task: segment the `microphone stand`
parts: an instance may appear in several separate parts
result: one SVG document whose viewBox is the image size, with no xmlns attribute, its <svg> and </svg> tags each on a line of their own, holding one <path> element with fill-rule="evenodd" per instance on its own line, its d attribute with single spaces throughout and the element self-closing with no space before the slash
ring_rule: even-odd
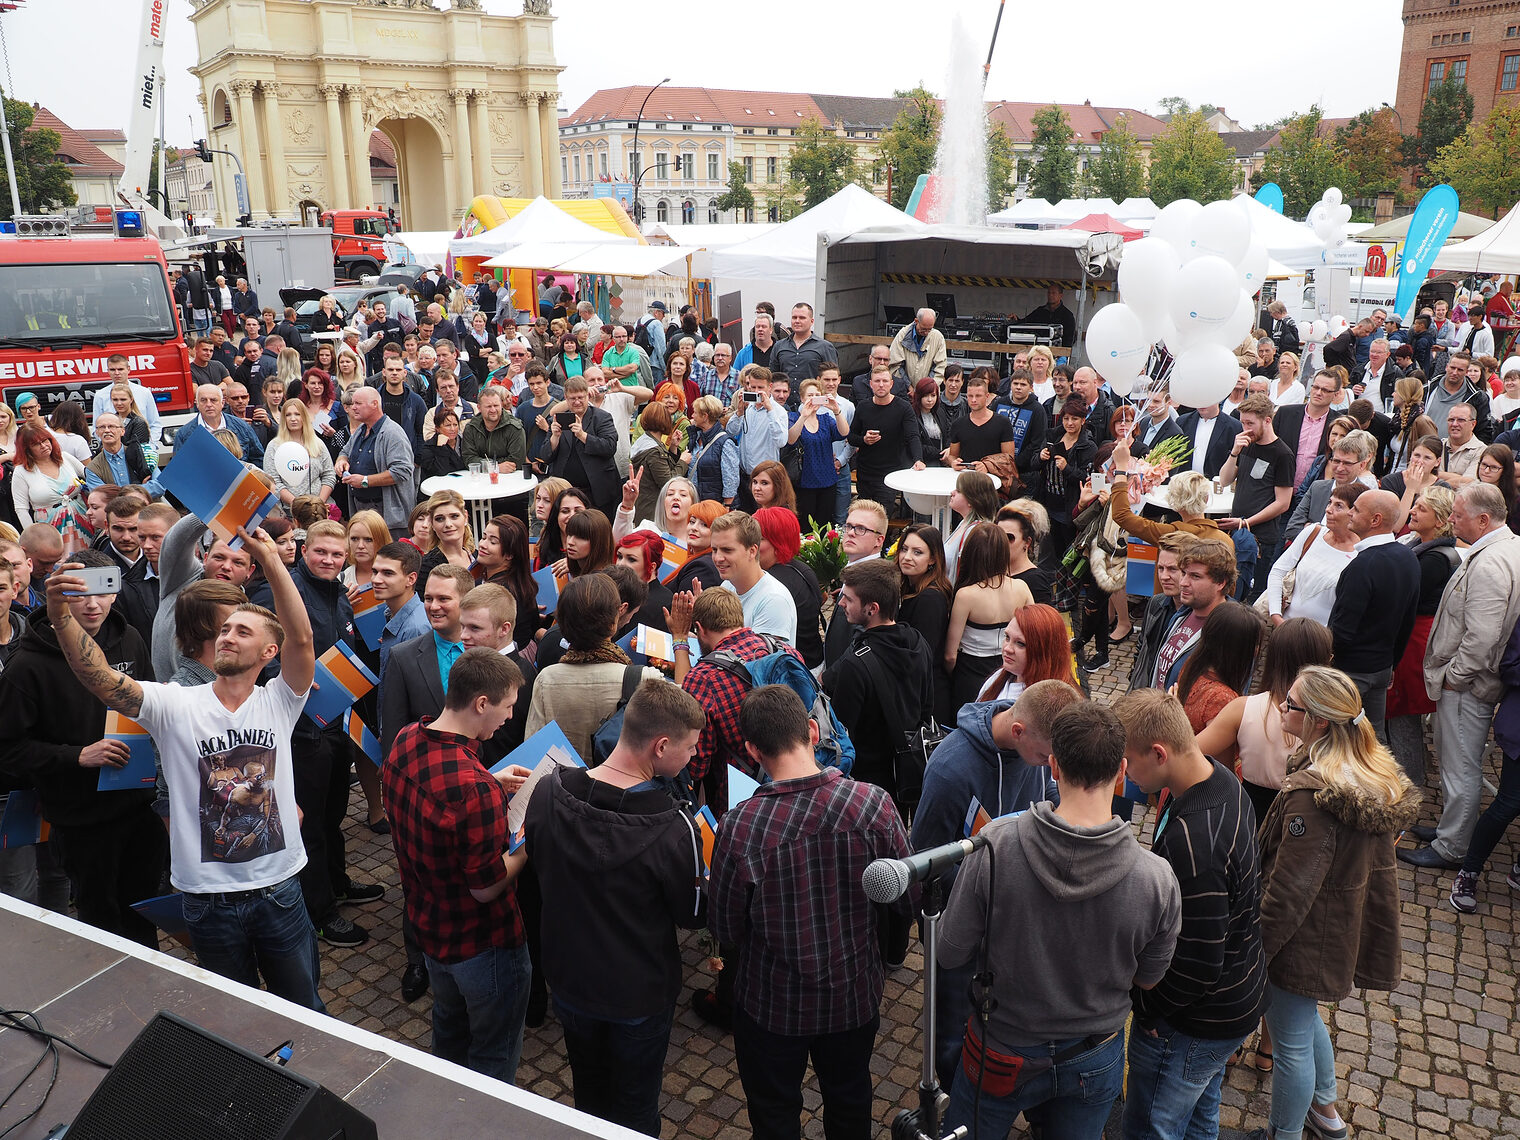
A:
<svg viewBox="0 0 1520 1140">
<path fill-rule="evenodd" d="M 941 1137 L 940 1130 L 942 1116 L 949 1099 L 939 1085 L 936 1072 L 937 960 L 937 928 L 944 904 L 944 884 L 940 875 L 932 875 L 924 881 L 920 897 L 921 932 L 924 949 L 924 973 L 922 1015 L 923 1055 L 918 1109 L 899 1111 L 891 1126 L 892 1140 L 962 1140 L 968 1133 L 964 1125 Z"/>
</svg>

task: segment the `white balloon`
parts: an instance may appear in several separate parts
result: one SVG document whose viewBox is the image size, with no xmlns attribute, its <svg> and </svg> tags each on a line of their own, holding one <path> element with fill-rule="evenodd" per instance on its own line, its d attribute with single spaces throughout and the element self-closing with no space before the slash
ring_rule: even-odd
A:
<svg viewBox="0 0 1520 1140">
<path fill-rule="evenodd" d="M 275 464 L 277 471 L 291 478 L 299 478 L 305 475 L 311 464 L 311 456 L 302 444 L 292 441 L 279 445 L 275 453 Z"/>
<path fill-rule="evenodd" d="M 1318 343 L 1325 343 L 1329 338 L 1329 327 L 1327 322 L 1322 319 L 1316 319 L 1312 324 L 1310 336 L 1311 341 Z"/>
<path fill-rule="evenodd" d="M 1349 223 L 1352 215 L 1351 205 L 1338 203 L 1330 209 L 1329 214 L 1337 230 Z"/>
<path fill-rule="evenodd" d="M 1179 355 L 1196 342 L 1197 337 L 1192 326 L 1186 331 L 1180 330 L 1168 314 L 1162 318 L 1163 327 L 1159 340 L 1164 343 L 1168 351 L 1175 357 Z"/>
<path fill-rule="evenodd" d="M 1330 187 L 1322 194 L 1322 201 L 1328 205 L 1333 207 L 1342 205 L 1343 199 L 1342 191 L 1336 187 Z"/>
<path fill-rule="evenodd" d="M 1349 326 L 1349 322 L 1344 316 L 1336 315 L 1330 319 L 1327 326 L 1327 330 L 1330 337 L 1335 337 L 1341 335 Z"/>
<path fill-rule="evenodd" d="M 1125 377 L 1119 377 L 1107 380 L 1108 386 L 1111 392 L 1120 397 L 1128 397 L 1139 379 L 1133 375 Z"/>
<path fill-rule="evenodd" d="M 1508 374 L 1511 370 L 1520 370 L 1520 356 L 1511 356 L 1505 360 L 1501 366 L 1499 373 L 1501 377 Z"/>
<path fill-rule="evenodd" d="M 1166 242 L 1174 248 L 1180 256 L 1185 253 L 1189 231 L 1193 221 L 1203 208 L 1196 200 L 1182 199 L 1170 203 L 1159 211 L 1149 232 L 1149 236 Z"/>
<path fill-rule="evenodd" d="M 1113 303 L 1098 309 L 1089 323 L 1086 335 L 1086 348 L 1089 364 L 1106 380 L 1111 382 L 1117 377 L 1132 377 L 1144 363 L 1151 347 L 1139 317 L 1124 303 Z"/>
<path fill-rule="evenodd" d="M 1241 283 L 1247 294 L 1255 296 L 1265 283 L 1269 264 L 1269 256 L 1264 246 L 1254 240 L 1237 266 Z"/>
<path fill-rule="evenodd" d="M 1196 408 L 1218 403 L 1231 393 L 1238 377 L 1239 366 L 1233 351 L 1217 344 L 1199 344 L 1190 348 L 1175 360 L 1169 382 L 1171 395 L 1179 404 Z"/>
<path fill-rule="evenodd" d="M 1235 310 L 1240 291 L 1237 272 L 1233 264 L 1219 257 L 1205 256 L 1186 263 L 1179 271 L 1172 298 L 1171 315 L 1179 330 L 1189 325 L 1198 325 L 1200 330 L 1215 327 L 1228 320 Z"/>
<path fill-rule="evenodd" d="M 1211 256 L 1219 257 L 1232 265 L 1236 264 L 1245 256 L 1251 241 L 1251 227 L 1249 219 L 1229 201 L 1219 201 L 1204 206 L 1193 220 L 1188 231 L 1188 242 L 1182 254 L 1185 263 L 1200 257 Z"/>
<path fill-rule="evenodd" d="M 1319 216 L 1313 224 L 1313 228 L 1316 235 L 1322 242 L 1329 243 L 1335 236 L 1339 228 L 1332 217 L 1327 213 Z"/>
<path fill-rule="evenodd" d="M 1244 340 L 1256 323 L 1257 310 L 1251 294 L 1241 290 L 1235 309 L 1230 318 L 1224 323 L 1221 338 L 1226 347 L 1233 349 Z"/>
<path fill-rule="evenodd" d="M 1180 261 L 1177 251 L 1165 240 L 1153 236 L 1135 240 L 1123 245 L 1118 274 L 1118 285 L 1123 302 L 1143 318 L 1163 313 L 1168 309 Z"/>
</svg>

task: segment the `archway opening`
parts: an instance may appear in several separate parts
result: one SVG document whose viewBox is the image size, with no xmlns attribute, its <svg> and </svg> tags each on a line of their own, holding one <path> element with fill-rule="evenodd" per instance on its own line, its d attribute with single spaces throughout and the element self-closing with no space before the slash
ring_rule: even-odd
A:
<svg viewBox="0 0 1520 1140">
<path fill-rule="evenodd" d="M 402 228 L 414 230 L 453 230 L 459 221 L 449 215 L 448 198 L 441 183 L 445 170 L 442 141 L 434 127 L 424 119 L 413 117 L 383 120 L 375 125 L 391 141 L 396 153 L 396 176 L 399 192 L 399 212 Z M 364 201 L 384 202 L 379 191 L 371 187 L 365 187 Z"/>
</svg>

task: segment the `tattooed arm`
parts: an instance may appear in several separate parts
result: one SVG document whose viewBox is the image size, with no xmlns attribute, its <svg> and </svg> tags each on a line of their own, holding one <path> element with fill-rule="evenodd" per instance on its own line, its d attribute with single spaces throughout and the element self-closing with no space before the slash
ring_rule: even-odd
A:
<svg viewBox="0 0 1520 1140">
<path fill-rule="evenodd" d="M 139 715 L 143 701 L 143 689 L 136 680 L 110 667 L 97 643 L 76 620 L 66 592 L 84 588 L 86 582 L 67 573 L 79 565 L 72 563 L 60 567 L 47 581 L 46 592 L 48 613 L 62 652 L 82 685 L 108 707 L 128 716 Z"/>
</svg>

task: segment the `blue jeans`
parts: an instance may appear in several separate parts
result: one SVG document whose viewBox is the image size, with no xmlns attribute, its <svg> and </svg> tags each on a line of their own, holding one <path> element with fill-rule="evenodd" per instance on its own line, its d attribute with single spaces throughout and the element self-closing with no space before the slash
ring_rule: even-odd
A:
<svg viewBox="0 0 1520 1140">
<path fill-rule="evenodd" d="M 432 1054 L 510 1084 L 514 1082 L 521 1054 L 525 1018 L 531 978 L 531 966 L 526 946 L 490 949 L 461 962 L 444 964 L 427 955 L 425 959 L 434 995 L 432 1026 Z"/>
<path fill-rule="evenodd" d="M 1124 1036 L 1121 1030 L 1106 1041 L 1035 1076 L 1014 1093 L 1001 1099 L 982 1094 L 975 1140 L 998 1140 L 1007 1136 L 1016 1117 L 1022 1112 L 1031 1123 L 1039 1123 L 1044 1140 L 1100 1140 L 1114 1103 L 1122 1091 L 1124 1076 Z M 946 1132 L 962 1125 L 971 1129 L 975 1110 L 976 1083 L 960 1072 L 950 1091 L 950 1102 L 944 1123 Z M 1011 1054 L 1031 1059 L 1050 1057 L 1078 1043 L 1074 1039 L 1011 1050 Z"/>
<path fill-rule="evenodd" d="M 1275 1062 L 1273 1071 L 1270 1121 L 1276 1140 L 1297 1140 L 1301 1137 L 1311 1100 L 1322 1105 L 1333 1104 L 1338 1097 L 1333 1048 L 1315 999 L 1287 992 L 1268 982 L 1269 1002 L 1265 1017 L 1272 1038 Z"/>
<path fill-rule="evenodd" d="M 565 1047 L 572 1071 L 575 1108 L 591 1115 L 652 1136 L 661 1135 L 660 1098 L 674 1009 L 631 1022 L 612 1021 L 586 1016 L 555 998 L 555 1008 L 564 1032 Z"/>
<path fill-rule="evenodd" d="M 1213 1140 L 1218 1136 L 1221 1087 L 1227 1061 L 1244 1038 L 1213 1040 L 1190 1036 L 1159 1020 L 1154 1035 L 1132 1024 L 1128 1046 L 1129 1074 L 1123 1121 L 1124 1140 Z"/>
<path fill-rule="evenodd" d="M 192 944 L 202 966 L 216 973 L 256 988 L 261 974 L 270 992 L 307 1008 L 327 1012 L 318 992 L 320 965 L 316 933 L 306 911 L 298 875 L 294 876 L 262 890 L 219 894 L 184 894 L 183 906 Z"/>
<path fill-rule="evenodd" d="M 851 470 L 848 462 L 845 462 L 837 474 L 834 516 L 834 522 L 838 525 L 842 525 L 848 515 L 848 509 L 852 496 Z"/>
</svg>

